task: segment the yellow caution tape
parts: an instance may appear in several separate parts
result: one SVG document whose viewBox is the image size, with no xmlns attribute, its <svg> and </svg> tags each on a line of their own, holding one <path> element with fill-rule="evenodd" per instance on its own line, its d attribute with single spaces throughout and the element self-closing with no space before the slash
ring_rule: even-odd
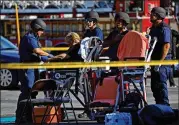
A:
<svg viewBox="0 0 179 125">
<path fill-rule="evenodd" d="M 47 51 L 65 51 L 69 49 L 69 47 L 43 47 L 42 50 Z"/>
<path fill-rule="evenodd" d="M 42 50 L 47 51 L 66 51 L 70 48 L 68 47 L 43 47 Z M 105 50 L 109 49 L 108 48 L 107 46 L 106 48 L 102 48 Z"/>
<path fill-rule="evenodd" d="M 108 66 L 113 67 L 117 67 L 134 66 L 143 66 L 148 65 L 152 66 L 159 65 L 172 65 L 179 64 L 179 60 L 168 60 L 164 61 L 153 61 L 149 62 L 139 61 L 122 61 L 104 62 L 91 62 L 93 63 L 85 62 L 54 62 L 39 64 L 41 63 L 1 63 L 1 69 L 37 69 L 41 68 L 52 69 L 71 68 L 81 68 L 98 67 L 104 67 Z"/>
</svg>

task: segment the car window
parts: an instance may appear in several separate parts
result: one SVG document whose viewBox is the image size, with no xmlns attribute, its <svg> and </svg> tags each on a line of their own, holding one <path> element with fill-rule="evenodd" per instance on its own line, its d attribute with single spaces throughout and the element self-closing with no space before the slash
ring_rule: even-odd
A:
<svg viewBox="0 0 179 125">
<path fill-rule="evenodd" d="M 98 2 L 99 7 L 102 8 L 107 8 L 107 7 L 106 3 L 101 1 L 102 2 Z"/>
<path fill-rule="evenodd" d="M 17 47 L 11 42 L 7 39 L 2 36 L 0 36 L 0 47 L 1 51 L 3 49 L 17 49 Z"/>
</svg>

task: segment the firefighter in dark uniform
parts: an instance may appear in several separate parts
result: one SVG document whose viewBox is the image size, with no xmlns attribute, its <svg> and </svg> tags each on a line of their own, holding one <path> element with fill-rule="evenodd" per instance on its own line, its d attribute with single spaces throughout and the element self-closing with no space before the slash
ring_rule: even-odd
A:
<svg viewBox="0 0 179 125">
<path fill-rule="evenodd" d="M 115 27 L 112 31 L 108 36 L 108 37 L 104 39 L 103 46 L 104 47 L 109 47 L 109 49 L 102 55 L 104 56 L 108 56 L 112 61 L 116 61 L 118 60 L 117 56 L 117 52 L 119 44 L 121 40 L 124 36 L 127 32 L 128 33 L 127 25 L 130 23 L 130 19 L 128 14 L 124 12 L 120 12 L 115 15 Z"/>
<path fill-rule="evenodd" d="M 46 24 L 43 20 L 39 19 L 33 19 L 30 25 L 32 30 L 25 34 L 22 38 L 20 42 L 19 51 L 20 58 L 20 62 L 27 63 L 43 61 L 48 61 L 48 58 L 50 58 L 54 56 L 40 49 L 39 38 L 44 32 L 45 28 L 46 28 Z M 24 69 L 19 71 L 20 75 L 21 89 L 20 87 L 21 92 L 18 100 L 16 114 L 16 123 L 23 122 L 32 122 L 32 112 L 31 107 L 28 106 L 28 107 L 23 116 L 22 115 L 22 111 L 24 108 L 24 104 L 19 103 L 20 101 L 28 98 L 30 90 L 32 87 L 34 83 L 37 78 L 36 77 L 37 75 L 35 69 Z M 32 95 L 32 98 L 35 98 L 36 95 Z M 21 116 L 21 121 L 20 119 Z"/>
<path fill-rule="evenodd" d="M 102 40 L 103 40 L 103 36 L 104 38 L 102 30 L 97 26 L 97 24 L 99 20 L 99 16 L 97 12 L 92 10 L 93 11 L 89 11 L 85 16 L 85 22 L 87 26 L 87 30 L 86 28 L 83 38 L 88 37 L 98 37 Z"/>
<path fill-rule="evenodd" d="M 152 60 L 159 60 L 157 61 L 170 60 L 171 58 L 171 30 L 168 25 L 163 22 L 165 21 L 163 21 L 166 15 L 166 10 L 161 7 L 154 7 L 151 12 L 150 19 L 152 23 L 152 27 L 151 27 L 149 35 L 153 38 L 156 37 L 158 41 L 157 42 L 152 54 L 151 59 Z M 167 82 L 169 75 L 170 70 L 170 66 L 164 65 L 160 66 L 152 66 L 151 69 L 151 89 L 153 93 L 154 99 L 155 97 L 156 104 L 160 104 L 169 105 L 168 92 L 167 86 Z"/>
</svg>

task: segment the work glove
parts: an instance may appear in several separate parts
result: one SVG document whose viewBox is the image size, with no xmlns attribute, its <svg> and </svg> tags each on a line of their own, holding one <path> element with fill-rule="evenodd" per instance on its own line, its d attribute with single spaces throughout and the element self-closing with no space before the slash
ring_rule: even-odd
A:
<svg viewBox="0 0 179 125">
<path fill-rule="evenodd" d="M 41 61 L 46 62 L 48 61 L 48 56 L 41 56 Z"/>
<path fill-rule="evenodd" d="M 53 58 L 54 57 L 51 53 L 50 55 L 49 53 L 48 58 Z"/>
</svg>

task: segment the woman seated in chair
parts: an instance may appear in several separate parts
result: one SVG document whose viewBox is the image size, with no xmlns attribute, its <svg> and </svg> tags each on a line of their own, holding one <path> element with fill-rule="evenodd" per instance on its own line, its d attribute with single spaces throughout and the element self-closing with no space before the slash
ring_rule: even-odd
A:
<svg viewBox="0 0 179 125">
<path fill-rule="evenodd" d="M 68 49 L 66 53 L 63 53 L 58 55 L 54 57 L 49 59 L 49 61 L 59 60 L 59 59 L 67 61 L 83 61 L 81 57 L 78 53 L 78 52 L 80 48 L 80 40 L 81 40 L 79 35 L 77 33 L 73 32 L 70 32 L 66 35 L 65 40 L 68 44 L 69 43 L 70 48 Z"/>
</svg>

